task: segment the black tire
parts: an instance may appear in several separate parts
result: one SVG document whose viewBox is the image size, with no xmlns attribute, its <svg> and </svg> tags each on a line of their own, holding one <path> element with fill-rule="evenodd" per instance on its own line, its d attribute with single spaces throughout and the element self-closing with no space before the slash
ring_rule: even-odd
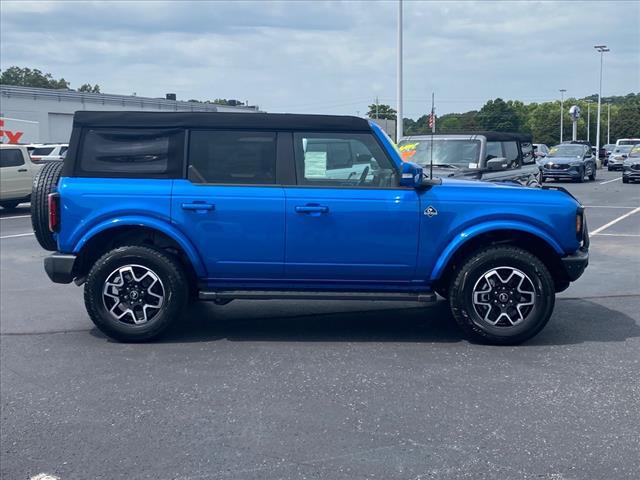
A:
<svg viewBox="0 0 640 480">
<path fill-rule="evenodd" d="M 35 176 L 33 180 L 31 199 L 31 220 L 34 233 L 38 242 L 44 250 L 54 251 L 58 248 L 53 233 L 49 230 L 48 207 L 48 195 L 53 192 L 56 187 L 60 177 L 64 162 L 56 161 L 46 162 Z"/>
<path fill-rule="evenodd" d="M 0 205 L 5 209 L 15 209 L 19 203 L 18 201 L 4 201 L 0 203 Z"/>
<path fill-rule="evenodd" d="M 545 266 L 539 258 L 520 248 L 508 246 L 486 248 L 471 256 L 456 272 L 451 286 L 449 300 L 452 313 L 459 326 L 471 340 L 495 345 L 513 345 L 521 343 L 537 334 L 547 323 L 553 311 L 555 300 L 555 287 L 553 279 Z M 508 269 L 520 272 L 513 280 L 523 279 L 516 288 L 530 291 L 517 298 L 507 291 L 506 309 L 500 311 L 494 325 L 487 320 L 503 304 L 491 305 L 504 295 L 500 290 L 505 284 L 500 283 L 490 289 L 490 293 L 482 294 L 476 290 L 476 294 L 488 295 L 479 299 L 483 301 L 489 298 L 487 307 L 474 302 L 474 289 L 490 284 L 483 277 L 490 277 L 492 271 L 498 271 L 500 278 L 510 278 Z M 515 323 L 509 320 L 509 315 L 516 315 L 519 309 L 513 310 L 514 306 L 509 305 L 511 298 L 515 303 L 528 299 L 534 303 L 528 307 L 523 307 L 521 317 Z M 502 318 L 505 311 L 508 318 Z M 484 312 L 484 318 L 479 312 Z"/>
<path fill-rule="evenodd" d="M 579 173 L 580 173 L 579 177 L 575 179 L 575 182 L 578 183 L 583 183 L 584 181 L 585 174 L 585 170 L 586 169 L 582 168 Z"/>
<path fill-rule="evenodd" d="M 627 184 L 629 183 L 629 179 L 624 177 L 623 176 L 622 181 L 623 183 Z"/>
<path fill-rule="evenodd" d="M 540 184 L 544 183 L 546 180 L 546 179 L 542 174 L 540 177 Z"/>
<path fill-rule="evenodd" d="M 610 165 L 607 167 L 608 171 L 613 171 L 613 169 Z"/>
<path fill-rule="evenodd" d="M 591 173 L 588 178 L 589 178 L 589 181 L 595 181 L 596 179 L 596 174 L 597 176 L 596 169 L 597 171 L 596 166 L 591 167 L 593 168 Z"/>
<path fill-rule="evenodd" d="M 109 337 L 122 342 L 139 342 L 148 341 L 161 335 L 182 312 L 188 298 L 188 279 L 178 260 L 168 254 L 152 248 L 140 246 L 123 246 L 108 252 L 95 262 L 89 273 L 84 289 L 84 299 L 87 312 L 98 329 Z M 126 298 L 126 302 L 103 295 L 103 290 L 107 281 L 120 278 L 126 282 L 127 273 L 117 274 L 119 268 L 131 266 L 135 269 L 135 276 L 139 277 L 138 282 L 124 283 L 109 291 L 113 295 Z M 141 309 L 147 316 L 147 310 L 129 299 L 135 289 L 138 301 L 147 302 L 150 294 L 163 295 L 163 301 L 154 300 L 160 308 L 150 307 L 147 322 L 135 324 L 133 316 L 137 316 Z M 118 314 L 126 307 L 123 318 L 118 320 L 109 311 L 109 307 Z M 141 275 L 145 268 L 156 276 Z M 152 286 L 143 284 L 152 280 Z"/>
</svg>

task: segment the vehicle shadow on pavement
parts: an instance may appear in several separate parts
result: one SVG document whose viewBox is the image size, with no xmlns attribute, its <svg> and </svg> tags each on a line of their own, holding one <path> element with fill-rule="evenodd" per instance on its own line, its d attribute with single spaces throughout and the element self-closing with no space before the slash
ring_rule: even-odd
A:
<svg viewBox="0 0 640 480">
<path fill-rule="evenodd" d="M 466 340 L 450 314 L 447 301 L 440 301 L 430 306 L 423 306 L 375 309 L 335 311 L 316 313 L 306 313 L 300 310 L 300 303 L 277 305 L 278 314 L 262 312 L 258 306 L 248 307 L 248 302 L 234 310 L 226 311 L 226 307 L 203 303 L 194 304 L 177 324 L 158 341 L 166 343 L 204 342 L 225 339 L 231 341 L 327 342 L 399 342 L 454 343 Z M 589 300 L 559 299 L 556 304 L 555 313 L 543 331 L 522 346 L 536 347 L 579 344 L 587 342 L 622 342 L 632 338 L 640 337 L 640 322 L 625 314 Z M 102 335 L 94 328 L 92 335 Z M 638 301 L 634 296 L 629 302 Z"/>
</svg>

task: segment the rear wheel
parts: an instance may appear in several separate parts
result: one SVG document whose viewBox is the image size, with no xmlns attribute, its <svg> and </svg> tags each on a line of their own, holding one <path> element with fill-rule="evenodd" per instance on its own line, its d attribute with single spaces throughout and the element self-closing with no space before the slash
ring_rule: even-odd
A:
<svg viewBox="0 0 640 480">
<path fill-rule="evenodd" d="M 449 299 L 451 310 L 455 319 L 467 336 L 474 340 L 484 343 L 508 345 L 521 343 L 537 334 L 547 323 L 553 310 L 555 301 L 555 287 L 553 279 L 545 266 L 537 257 L 526 251 L 516 247 L 504 246 L 488 248 L 470 257 L 457 271 L 451 286 Z"/>
<path fill-rule="evenodd" d="M 160 335 L 182 312 L 188 297 L 188 281 L 183 269 L 176 259 L 169 255 L 153 248 L 138 246 L 126 246 L 112 250 L 101 257 L 90 270 L 84 290 L 85 305 L 92 320 L 98 329 L 110 337 L 123 342 L 138 342 L 150 340 Z"/>
<path fill-rule="evenodd" d="M 31 203 L 31 218 L 33 230 L 36 238 L 39 243 L 45 250 L 54 251 L 58 248 L 53 234 L 49 229 L 48 195 L 53 192 L 56 187 L 60 177 L 63 165 L 63 162 L 53 161 L 44 164 L 34 178 L 32 186 Z"/>
</svg>

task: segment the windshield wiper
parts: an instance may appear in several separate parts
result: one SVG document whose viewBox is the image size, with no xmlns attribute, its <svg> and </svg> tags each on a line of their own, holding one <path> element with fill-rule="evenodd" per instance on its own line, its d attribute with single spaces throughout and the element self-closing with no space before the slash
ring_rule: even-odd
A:
<svg viewBox="0 0 640 480">
<path fill-rule="evenodd" d="M 451 168 L 455 169 L 459 169 L 459 167 L 451 164 L 443 163 L 434 163 L 433 166 L 436 167 Z M 428 167 L 428 164 L 427 165 Z"/>
</svg>

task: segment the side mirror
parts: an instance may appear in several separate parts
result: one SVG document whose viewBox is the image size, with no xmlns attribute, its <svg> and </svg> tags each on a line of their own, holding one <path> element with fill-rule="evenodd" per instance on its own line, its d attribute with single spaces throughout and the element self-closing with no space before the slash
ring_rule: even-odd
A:
<svg viewBox="0 0 640 480">
<path fill-rule="evenodd" d="M 422 167 L 414 163 L 408 162 L 402 163 L 402 170 L 400 182 L 400 186 L 412 188 L 424 188 L 430 186 L 442 184 L 442 178 L 435 178 L 431 179 L 426 176 Z"/>
<path fill-rule="evenodd" d="M 507 169 L 507 159 L 503 157 L 496 157 L 498 158 L 493 158 L 487 161 L 486 166 L 487 170 L 494 171 L 504 170 Z"/>
<path fill-rule="evenodd" d="M 405 187 L 416 188 L 422 185 L 424 178 L 424 173 L 422 167 L 414 163 L 410 162 L 404 162 L 402 166 L 400 184 L 400 186 Z"/>
</svg>

